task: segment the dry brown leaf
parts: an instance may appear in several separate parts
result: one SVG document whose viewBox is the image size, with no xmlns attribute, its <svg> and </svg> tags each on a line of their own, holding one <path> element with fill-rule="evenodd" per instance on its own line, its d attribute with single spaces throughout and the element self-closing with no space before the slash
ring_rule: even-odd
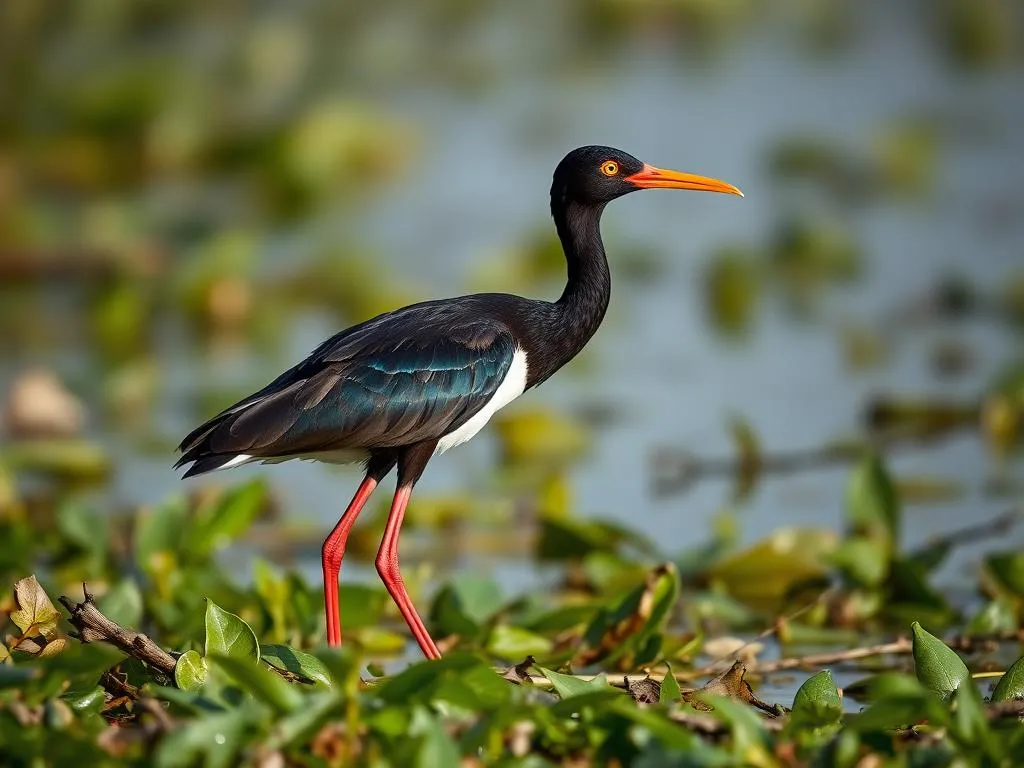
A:
<svg viewBox="0 0 1024 768">
<path fill-rule="evenodd" d="M 34 575 L 17 581 L 14 588 L 15 599 L 18 606 L 10 615 L 11 620 L 19 627 L 24 635 L 29 636 L 41 635 L 47 639 L 55 634 L 60 616 Z"/>
<path fill-rule="evenodd" d="M 628 677 L 624 677 L 624 683 L 627 690 L 637 704 L 655 704 L 659 702 L 661 691 L 661 682 L 649 676 L 631 683 Z"/>
<path fill-rule="evenodd" d="M 532 678 L 529 671 L 530 667 L 536 663 L 536 659 L 532 655 L 528 655 L 521 663 L 511 666 L 504 671 L 502 677 L 506 680 L 518 684 L 524 683 L 528 684 L 532 684 Z"/>
</svg>

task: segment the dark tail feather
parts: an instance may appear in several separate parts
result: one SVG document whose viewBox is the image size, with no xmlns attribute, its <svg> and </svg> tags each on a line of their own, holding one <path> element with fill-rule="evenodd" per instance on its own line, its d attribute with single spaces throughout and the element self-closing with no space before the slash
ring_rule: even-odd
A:
<svg viewBox="0 0 1024 768">
<path fill-rule="evenodd" d="M 222 455 L 205 456 L 197 459 L 190 459 L 183 457 L 175 464 L 175 468 L 179 468 L 190 461 L 194 462 L 183 475 L 183 479 L 210 472 L 219 469 L 237 457 L 234 455 Z"/>
</svg>

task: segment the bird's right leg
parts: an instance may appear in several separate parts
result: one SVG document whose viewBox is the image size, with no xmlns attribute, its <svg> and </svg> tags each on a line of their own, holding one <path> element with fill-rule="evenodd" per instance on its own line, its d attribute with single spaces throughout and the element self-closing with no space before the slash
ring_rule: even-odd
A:
<svg viewBox="0 0 1024 768">
<path fill-rule="evenodd" d="M 340 570 L 349 534 L 359 514 L 379 482 L 394 466 L 394 460 L 374 457 L 370 461 L 366 474 L 355 495 L 333 530 L 323 543 L 322 552 L 322 564 L 324 584 L 327 642 L 330 647 L 338 647 L 341 642 L 341 632 L 339 602 L 339 582 Z"/>
</svg>

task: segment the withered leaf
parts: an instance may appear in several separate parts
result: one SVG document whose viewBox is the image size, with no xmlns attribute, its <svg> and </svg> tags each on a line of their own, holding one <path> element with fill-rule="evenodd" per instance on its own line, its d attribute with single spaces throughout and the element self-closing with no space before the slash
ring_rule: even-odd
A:
<svg viewBox="0 0 1024 768">
<path fill-rule="evenodd" d="M 628 676 L 623 678 L 627 690 L 635 702 L 639 704 L 654 704 L 659 703 L 662 683 L 648 675 L 643 679 L 630 682 Z"/>
<path fill-rule="evenodd" d="M 743 663 L 736 661 L 728 671 L 714 678 L 701 688 L 696 690 L 682 693 L 683 699 L 696 709 L 706 711 L 712 708 L 702 700 L 703 696 L 709 695 L 726 697 L 740 700 L 763 711 L 773 715 L 781 715 L 784 711 L 777 705 L 769 704 L 760 700 L 755 696 L 751 687 L 745 680 L 747 669 Z"/>
<path fill-rule="evenodd" d="M 45 644 L 38 655 L 42 658 L 48 658 L 56 655 L 63 651 L 68 643 L 65 637 L 57 637 Z"/>
<path fill-rule="evenodd" d="M 25 636 L 41 635 L 48 638 L 55 634 L 60 616 L 34 575 L 18 581 L 14 587 L 15 599 L 18 607 L 9 615 Z"/>
<path fill-rule="evenodd" d="M 518 664 L 509 667 L 502 673 L 502 677 L 506 680 L 518 684 L 524 683 L 532 684 L 532 678 L 529 671 L 530 667 L 536 663 L 536 659 L 532 655 L 528 655 L 523 661 Z"/>
</svg>

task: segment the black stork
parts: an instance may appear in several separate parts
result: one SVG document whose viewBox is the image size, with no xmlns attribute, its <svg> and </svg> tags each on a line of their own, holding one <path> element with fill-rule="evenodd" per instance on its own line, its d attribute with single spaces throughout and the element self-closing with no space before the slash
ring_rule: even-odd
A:
<svg viewBox="0 0 1024 768">
<path fill-rule="evenodd" d="M 593 336 L 603 319 L 610 297 L 610 274 L 598 225 L 606 203 L 638 189 L 673 188 L 743 195 L 737 187 L 715 179 L 655 168 L 617 149 L 590 145 L 571 151 L 556 167 L 550 194 L 551 213 L 567 260 L 568 280 L 559 300 L 551 302 L 493 293 L 424 302 L 392 311 L 344 330 L 322 343 L 311 355 L 261 389 L 201 425 L 182 440 L 177 468 L 190 463 L 184 478 L 251 462 L 277 462 L 299 457 L 337 463 L 363 461 L 366 474 L 347 509 L 323 544 L 322 555 L 328 645 L 337 646 L 341 640 L 337 582 L 349 532 L 376 485 L 397 465 L 397 485 L 375 567 L 426 657 L 439 659 L 440 653 L 409 598 L 399 568 L 398 539 L 410 493 L 432 457 L 472 438 L 496 412 L 528 389 L 538 386 L 574 357 Z"/>
</svg>

